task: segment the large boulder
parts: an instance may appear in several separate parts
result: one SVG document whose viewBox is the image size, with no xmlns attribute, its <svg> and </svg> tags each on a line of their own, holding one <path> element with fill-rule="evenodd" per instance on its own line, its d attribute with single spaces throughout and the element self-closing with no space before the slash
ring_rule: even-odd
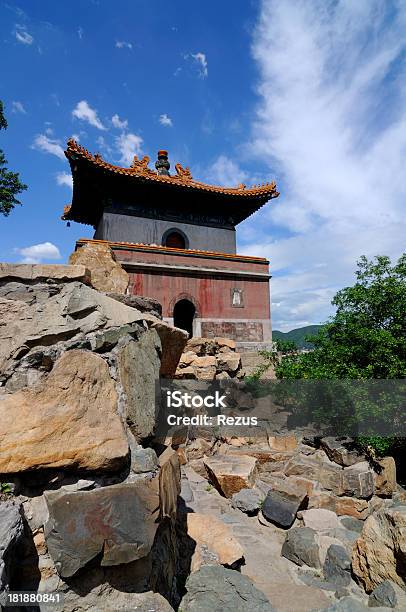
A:
<svg viewBox="0 0 406 612">
<path fill-rule="evenodd" d="M 250 457 L 246 455 L 234 456 L 219 455 L 215 457 L 204 457 L 204 463 L 209 479 L 219 491 L 226 497 L 230 498 L 236 493 L 245 488 L 251 488 L 254 486 L 257 473 L 256 465 L 257 461 L 254 457 Z"/>
<path fill-rule="evenodd" d="M 272 612 L 274 609 L 263 593 L 257 589 L 249 579 L 236 571 L 213 565 L 205 565 L 189 576 L 186 585 L 187 594 L 183 598 L 180 604 L 180 609 L 190 612 L 212 612 L 216 610 L 221 610 L 225 612 L 246 612 L 250 611 L 261 612 Z"/>
<path fill-rule="evenodd" d="M 191 572 L 195 571 L 205 564 L 217 564 L 231 566 L 243 560 L 244 552 L 242 547 L 232 534 L 231 528 L 222 521 L 213 516 L 197 513 L 187 513 L 187 536 L 192 539 L 194 548 L 191 560 Z"/>
<path fill-rule="evenodd" d="M 128 455 L 128 443 L 121 420 L 117 413 L 117 394 L 106 363 L 101 357 L 88 351 L 72 350 L 62 355 L 45 381 L 35 387 L 4 396 L 0 401 L 0 473 L 7 474 L 52 467 L 65 468 L 80 468 L 90 470 L 116 470 L 124 466 Z"/>
<path fill-rule="evenodd" d="M 104 566 L 117 565 L 140 559 L 148 555 L 152 547 L 157 527 L 159 500 L 156 492 L 142 481 L 131 484 L 114 485 L 88 491 L 69 493 L 54 493 L 47 496 L 49 515 L 45 528 L 46 544 L 59 574 L 63 577 L 70 577 L 97 555 L 101 555 L 100 564 Z"/>
<path fill-rule="evenodd" d="M 125 395 L 125 418 L 134 436 L 139 440 L 151 436 L 154 431 L 159 405 L 156 400 L 156 384 L 159 379 L 161 344 L 158 334 L 155 330 L 151 329 L 141 335 L 137 342 L 129 342 L 124 347 L 119 348 L 118 361 L 119 379 Z"/>
<path fill-rule="evenodd" d="M 401 505 L 388 508 L 384 507 L 369 517 L 365 523 L 361 535 L 357 540 L 354 547 L 352 561 L 352 569 L 359 582 L 363 585 L 366 591 L 370 592 L 385 580 L 390 580 L 404 589 L 406 588 L 406 506 Z"/>
<path fill-rule="evenodd" d="M 8 590 L 12 571 L 17 565 L 16 548 L 23 534 L 23 520 L 18 506 L 10 502 L 0 502 L 0 607 L 6 605 L 5 597 Z"/>
<path fill-rule="evenodd" d="M 100 291 L 125 294 L 129 283 L 129 275 L 116 260 L 115 256 L 108 243 L 102 242 L 87 242 L 70 255 L 69 263 L 76 265 L 81 264 L 91 271 L 91 283 L 94 288 Z"/>
</svg>

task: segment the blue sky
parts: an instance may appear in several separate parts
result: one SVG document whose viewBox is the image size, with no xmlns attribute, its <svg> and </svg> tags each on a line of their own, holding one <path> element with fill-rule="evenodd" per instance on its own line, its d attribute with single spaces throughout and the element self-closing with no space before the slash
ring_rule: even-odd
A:
<svg viewBox="0 0 406 612">
<path fill-rule="evenodd" d="M 355 261 L 361 256 L 383 253 L 396 257 L 406 248 L 404 163 L 406 143 L 405 66 L 406 3 L 386 0 L 226 1 L 189 2 L 84 0 L 64 2 L 1 2 L 0 6 L 1 90 L 10 129 L 0 133 L 0 147 L 4 149 L 11 169 L 18 170 L 30 189 L 22 195 L 22 204 L 7 218 L 0 218 L 0 260 L 66 262 L 77 238 L 92 235 L 93 229 L 73 223 L 69 229 L 59 218 L 64 205 L 70 202 L 69 166 L 62 153 L 68 137 L 74 135 L 90 150 L 115 163 L 127 165 L 133 154 L 148 154 L 153 161 L 159 148 L 168 148 L 172 164 L 189 165 L 195 178 L 221 184 L 255 183 L 276 178 L 282 196 L 239 227 L 239 252 L 266 256 L 271 260 L 274 328 L 286 329 L 324 321 L 331 311 L 330 300 L 337 289 L 352 282 Z"/>
</svg>

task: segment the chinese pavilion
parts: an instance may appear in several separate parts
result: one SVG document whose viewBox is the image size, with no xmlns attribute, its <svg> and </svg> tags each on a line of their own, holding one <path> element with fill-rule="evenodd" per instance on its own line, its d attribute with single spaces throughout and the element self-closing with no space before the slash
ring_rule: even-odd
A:
<svg viewBox="0 0 406 612">
<path fill-rule="evenodd" d="M 269 263 L 266 259 L 236 254 L 236 226 L 260 208 L 269 200 L 279 195 L 274 182 L 248 188 L 244 184 L 228 188 L 205 184 L 194 179 L 189 169 L 175 164 L 175 174 L 171 174 L 167 151 L 159 150 L 154 172 L 150 167 L 147 155 L 140 159 L 135 156 L 129 169 L 105 162 L 98 154 L 93 155 L 71 138 L 65 152 L 70 164 L 73 177 L 73 195 L 71 205 L 66 207 L 62 219 L 92 225 L 95 229 L 94 240 L 108 242 L 116 258 L 130 275 L 129 293 L 156 298 L 162 305 L 165 320 L 189 331 L 190 335 L 208 337 L 223 336 L 237 340 L 240 350 L 271 342 L 269 276 Z M 78 249 L 89 240 L 82 239 L 75 244 Z"/>
</svg>

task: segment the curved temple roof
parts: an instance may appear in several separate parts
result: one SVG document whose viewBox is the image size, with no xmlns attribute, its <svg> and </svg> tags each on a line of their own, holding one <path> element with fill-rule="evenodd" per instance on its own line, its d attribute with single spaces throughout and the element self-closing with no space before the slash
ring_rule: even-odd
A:
<svg viewBox="0 0 406 612">
<path fill-rule="evenodd" d="M 135 184 L 139 184 L 172 188 L 186 192 L 217 195 L 230 201 L 238 202 L 242 204 L 250 202 L 251 214 L 269 200 L 279 196 L 275 182 L 252 186 L 248 188 L 243 184 L 233 187 L 227 187 L 211 185 L 193 179 L 188 167 L 183 168 L 179 163 L 175 164 L 176 174 L 170 175 L 159 174 L 148 167 L 150 159 L 145 155 L 141 160 L 135 155 L 131 166 L 127 168 L 121 167 L 107 162 L 98 154 L 91 153 L 73 139 L 68 139 L 65 154 L 70 163 L 75 184 L 75 174 L 77 170 L 77 162 L 96 171 L 100 170 L 105 176 L 120 176 L 132 178 Z M 74 191 L 74 206 L 65 206 L 62 220 L 72 219 L 81 222 L 86 222 L 76 214 L 77 208 L 75 201 L 75 188 Z"/>
</svg>

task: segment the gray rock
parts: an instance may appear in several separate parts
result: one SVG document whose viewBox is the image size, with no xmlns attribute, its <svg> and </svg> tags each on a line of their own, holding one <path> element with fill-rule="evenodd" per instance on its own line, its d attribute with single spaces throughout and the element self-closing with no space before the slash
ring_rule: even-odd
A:
<svg viewBox="0 0 406 612">
<path fill-rule="evenodd" d="M 47 546 L 59 574 L 64 577 L 72 576 L 89 561 L 101 552 L 101 566 L 108 566 L 126 563 L 145 557 L 150 552 L 158 525 L 156 521 L 159 504 L 158 493 L 149 485 L 139 481 L 132 484 L 120 484 L 87 491 L 68 493 L 59 491 L 47 496 L 49 518 L 44 529 Z"/>
<path fill-rule="evenodd" d="M 317 541 L 317 534 L 313 529 L 306 527 L 302 528 L 292 528 L 286 535 L 285 540 L 281 551 L 281 555 L 300 566 L 304 564 L 310 567 L 319 568 L 320 566 L 319 545 Z"/>
<path fill-rule="evenodd" d="M 193 502 L 194 498 L 194 497 L 192 489 L 189 483 L 186 479 L 182 479 L 181 482 L 181 489 L 180 496 L 185 503 Z"/>
<path fill-rule="evenodd" d="M 159 378 L 161 343 L 156 330 L 150 329 L 142 335 L 137 342 L 129 342 L 123 347 L 119 348 L 118 359 L 119 378 L 122 386 L 125 398 L 124 407 L 126 420 L 137 441 L 152 435 L 154 431 L 159 405 L 156 401 L 156 382 Z"/>
<path fill-rule="evenodd" d="M 260 507 L 261 502 L 264 498 L 264 495 L 257 491 L 249 488 L 241 490 L 237 493 L 232 496 L 231 501 L 233 507 L 238 509 L 248 514 L 253 514 L 257 513 Z"/>
<path fill-rule="evenodd" d="M 290 528 L 294 521 L 297 513 L 307 495 L 306 491 L 297 487 L 293 487 L 281 480 L 278 485 L 272 484 L 272 488 L 267 494 L 262 506 L 262 513 L 267 520 L 283 528 Z"/>
<path fill-rule="evenodd" d="M 158 468 L 158 459 L 155 451 L 151 448 L 144 448 L 140 446 L 135 449 L 131 449 L 131 470 L 136 473 L 144 473 L 154 471 Z"/>
<path fill-rule="evenodd" d="M 358 600 L 353 597 L 349 596 L 343 598 L 332 606 L 324 610 L 323 612 L 365 612 L 368 608 L 362 604 L 359 600 Z"/>
<path fill-rule="evenodd" d="M 5 605 L 5 595 L 8 589 L 11 576 L 11 571 L 15 564 L 15 557 L 16 547 L 23 534 L 23 521 L 20 512 L 19 506 L 11 502 L 0 502 L 0 606 Z"/>
<path fill-rule="evenodd" d="M 217 611 L 228 612 L 271 612 L 275 610 L 262 592 L 258 590 L 248 578 L 236 571 L 227 569 L 221 566 L 205 565 L 189 576 L 186 585 L 187 593 L 183 598 L 178 609 L 190 612 L 213 612 Z"/>
<path fill-rule="evenodd" d="M 347 516 L 345 516 L 339 519 L 341 523 L 347 530 L 358 533 L 361 533 L 364 523 L 364 521 L 358 519 L 353 517 Z"/>
<path fill-rule="evenodd" d="M 350 573 L 351 569 L 351 559 L 344 548 L 333 544 L 328 549 L 323 568 L 323 573 L 326 580 L 340 586 L 348 586 L 351 582 L 351 577 Z"/>
<path fill-rule="evenodd" d="M 162 319 L 162 305 L 156 299 L 143 296 L 133 295 L 129 295 L 113 293 L 107 293 L 108 296 L 130 307 L 134 308 L 143 313 L 148 313 L 158 318 Z"/>
<path fill-rule="evenodd" d="M 371 593 L 369 597 L 368 606 L 373 608 L 382 607 L 393 608 L 398 607 L 403 610 L 406 609 L 406 592 L 401 589 L 398 585 L 389 580 L 386 580 L 378 585 Z"/>
</svg>

